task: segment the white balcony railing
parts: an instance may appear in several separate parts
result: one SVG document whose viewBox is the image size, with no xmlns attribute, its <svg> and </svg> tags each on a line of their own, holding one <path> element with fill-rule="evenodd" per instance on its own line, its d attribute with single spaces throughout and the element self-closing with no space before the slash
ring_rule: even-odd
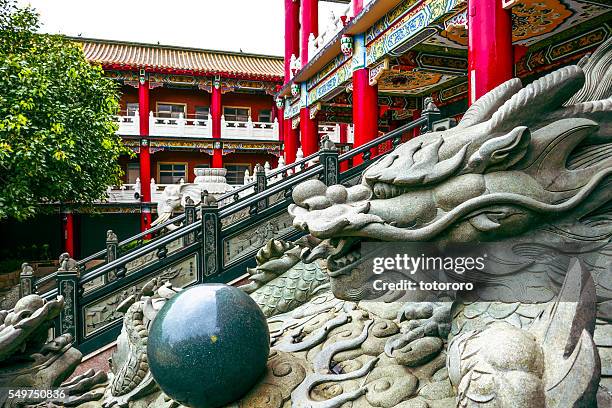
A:
<svg viewBox="0 0 612 408">
<path fill-rule="evenodd" d="M 138 115 L 134 116 L 117 116 L 116 120 L 119 126 L 117 133 L 121 135 L 139 135 L 139 119 Z"/>
<path fill-rule="evenodd" d="M 206 120 L 193 118 L 186 118 L 181 114 L 176 118 L 159 117 L 150 112 L 149 121 L 149 135 L 154 136 L 173 137 L 187 137 L 212 138 L 212 120 L 210 116 Z M 247 121 L 226 121 L 222 115 L 221 120 L 221 138 L 228 139 L 279 140 L 279 128 L 277 119 L 275 118 L 274 122 L 253 122 L 250 117 Z M 123 135 L 138 135 L 140 119 L 137 112 L 134 116 L 118 116 L 116 119 L 119 126 L 118 134 Z"/>
<path fill-rule="evenodd" d="M 252 122 L 250 115 L 246 122 L 240 121 L 226 121 L 223 115 L 221 118 L 221 137 L 224 139 L 232 139 L 277 140 L 279 139 L 279 126 L 278 121 L 275 117 L 274 122 Z"/>
<path fill-rule="evenodd" d="M 335 143 L 341 143 L 340 138 L 340 124 L 336 123 L 337 124 L 323 124 L 319 125 L 318 131 L 320 137 L 326 135 Z M 347 126 L 347 138 L 346 143 L 353 143 L 353 127 L 350 123 Z"/>
</svg>

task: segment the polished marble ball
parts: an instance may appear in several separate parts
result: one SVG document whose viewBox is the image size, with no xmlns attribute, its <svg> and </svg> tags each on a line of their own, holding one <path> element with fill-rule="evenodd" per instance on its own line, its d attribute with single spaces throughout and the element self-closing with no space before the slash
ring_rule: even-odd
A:
<svg viewBox="0 0 612 408">
<path fill-rule="evenodd" d="M 161 309 L 151 324 L 147 348 L 147 353 L 151 372 L 156 382 L 167 395 L 186 406 L 202 408 L 220 407 L 242 398 L 264 374 L 270 347 L 270 339 L 266 319 L 257 304 L 244 292 L 237 288 L 221 284 L 201 284 L 180 292 L 169 300 Z"/>
</svg>

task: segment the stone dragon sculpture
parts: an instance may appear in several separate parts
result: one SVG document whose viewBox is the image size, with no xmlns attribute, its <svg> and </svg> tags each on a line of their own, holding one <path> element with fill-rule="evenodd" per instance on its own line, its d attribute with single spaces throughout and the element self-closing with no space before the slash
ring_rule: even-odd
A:
<svg viewBox="0 0 612 408">
<path fill-rule="evenodd" d="M 576 65 L 561 68 L 523 87 L 519 79 L 511 79 L 474 102 L 457 127 L 441 132 L 432 132 L 408 141 L 364 170 L 361 184 L 352 187 L 328 186 L 311 179 L 293 190 L 294 205 L 289 208 L 295 226 L 322 240 L 320 255 L 326 257 L 332 292 L 338 298 L 357 302 L 372 295 L 367 287 L 372 274 L 364 265 L 368 255 L 361 248 L 364 243 L 381 241 L 436 242 L 440 247 L 455 242 L 502 242 L 493 276 L 469 276 L 481 286 L 467 298 L 458 293 L 451 303 L 421 303 L 422 313 L 416 311 L 418 303 L 407 303 L 407 310 L 400 310 L 397 319 L 411 321 L 406 330 L 385 345 L 386 357 L 427 337 L 453 338 L 449 348 L 447 370 L 459 406 L 528 407 L 595 406 L 595 394 L 603 407 L 610 403 L 612 364 L 610 345 L 612 292 L 609 285 L 612 271 L 610 255 L 612 179 L 612 40 L 608 40 L 593 54 Z M 517 292 L 509 300 L 499 295 L 506 290 Z"/>
<path fill-rule="evenodd" d="M 6 393 L 8 389 L 18 390 L 23 389 L 54 390 L 62 392 L 57 394 L 62 406 L 75 406 L 99 398 L 101 394 L 90 390 L 107 381 L 106 373 L 90 370 L 65 382 L 74 372 L 81 361 L 82 353 L 72 346 L 72 338 L 70 334 L 65 334 L 49 340 L 49 329 L 63 308 L 64 300 L 61 296 L 53 300 L 46 300 L 37 295 L 29 295 L 20 299 L 12 310 L 0 310 L 0 386 L 3 390 L 0 394 L 0 402 L 3 407 L 21 406 L 34 403 L 53 400 L 53 398 L 34 399 L 28 397 L 20 399 L 10 398 Z"/>
<path fill-rule="evenodd" d="M 310 233 L 298 242 L 269 241 L 256 256 L 257 266 L 249 270 L 250 282 L 243 286 L 268 315 L 272 346 L 266 376 L 245 396 L 230 407 L 251 408 L 401 408 L 502 407 L 533 408 L 610 406 L 612 383 L 612 286 L 611 239 L 612 107 L 612 40 L 608 40 L 592 55 L 575 66 L 564 67 L 524 87 L 518 79 L 509 80 L 476 101 L 456 128 L 426 134 L 411 140 L 374 162 L 363 174 L 361 185 L 328 187 L 312 179 L 293 189 L 294 204 L 290 209 L 296 227 Z M 409 294 L 400 301 L 370 300 L 366 243 L 379 241 L 430 242 L 443 246 L 453 242 L 501 242 L 489 248 L 495 259 L 494 277 L 483 273 L 466 276 L 479 285 L 471 293 Z M 145 359 L 147 328 L 160 306 L 178 290 L 157 280 L 120 306 L 126 315 L 104 398 L 104 406 L 179 407 L 153 384 Z M 83 407 L 99 406 L 101 401 L 85 403 Z"/>
</svg>

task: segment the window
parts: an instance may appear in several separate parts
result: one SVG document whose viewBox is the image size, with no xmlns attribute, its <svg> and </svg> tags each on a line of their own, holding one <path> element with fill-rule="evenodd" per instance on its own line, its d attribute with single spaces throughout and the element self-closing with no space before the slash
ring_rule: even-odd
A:
<svg viewBox="0 0 612 408">
<path fill-rule="evenodd" d="M 244 184 L 244 176 L 245 170 L 250 169 L 250 165 L 246 164 L 242 165 L 243 164 L 232 164 L 228 165 L 224 165 L 227 170 L 226 179 L 228 184 L 233 185 L 240 185 Z"/>
<path fill-rule="evenodd" d="M 126 170 L 127 178 L 127 184 L 134 184 L 136 183 L 136 179 L 140 176 L 140 167 L 139 163 L 128 163 L 127 166 L 127 172 Z"/>
<path fill-rule="evenodd" d="M 159 163 L 159 184 L 175 184 L 179 183 L 180 179 L 184 179 L 186 181 L 187 163 Z"/>
<path fill-rule="evenodd" d="M 209 107 L 200 106 L 196 106 L 195 109 L 195 119 L 198 120 L 207 120 L 209 116 L 210 111 Z"/>
<path fill-rule="evenodd" d="M 225 121 L 236 121 L 247 122 L 250 114 L 250 109 L 248 108 L 226 107 L 223 109 Z"/>
<path fill-rule="evenodd" d="M 137 102 L 129 102 L 131 103 L 127 103 L 126 108 L 127 116 L 134 116 L 137 114 L 135 113 L 139 111 L 139 103 Z"/>
<path fill-rule="evenodd" d="M 272 117 L 271 110 L 260 110 L 259 113 L 259 117 L 258 121 L 260 122 L 264 122 L 268 123 L 272 122 Z"/>
<path fill-rule="evenodd" d="M 157 116 L 165 118 L 178 118 L 181 113 L 185 115 L 186 104 L 183 104 L 157 103 Z"/>
</svg>

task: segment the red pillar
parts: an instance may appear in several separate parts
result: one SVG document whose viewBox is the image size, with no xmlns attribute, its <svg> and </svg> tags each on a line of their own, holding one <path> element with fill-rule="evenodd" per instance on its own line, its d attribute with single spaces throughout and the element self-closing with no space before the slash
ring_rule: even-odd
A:
<svg viewBox="0 0 612 408">
<path fill-rule="evenodd" d="M 285 83 L 289 82 L 290 74 L 290 63 L 291 55 L 295 54 L 297 58 L 299 56 L 300 40 L 300 29 L 299 25 L 300 13 L 300 0 L 285 0 L 285 79 Z"/>
<path fill-rule="evenodd" d="M 75 247 L 74 224 L 74 218 L 73 214 L 71 210 L 66 210 L 63 214 L 63 244 L 64 252 L 67 252 L 71 257 L 75 257 Z"/>
<path fill-rule="evenodd" d="M 292 120 L 287 118 L 284 122 L 284 149 L 286 165 L 295 162 L 298 147 L 299 133 L 299 129 L 292 129 Z"/>
<path fill-rule="evenodd" d="M 353 81 L 353 111 L 354 133 L 354 147 L 360 146 L 376 138 L 378 134 L 378 92 L 377 85 L 373 86 L 369 85 L 369 77 L 367 68 L 363 68 L 353 72 L 352 83 Z M 354 158 L 354 164 L 362 163 L 361 156 Z"/>
<path fill-rule="evenodd" d="M 344 123 L 340 123 L 340 133 L 339 138 L 340 144 L 345 145 L 348 141 L 348 124 Z M 349 162 L 346 160 L 342 162 L 340 162 L 340 170 L 341 172 L 346 171 L 349 169 Z"/>
<path fill-rule="evenodd" d="M 502 8 L 502 2 L 498 0 L 468 0 L 468 80 L 469 84 L 470 104 L 492 89 L 513 77 L 513 56 L 511 11 Z"/>
<path fill-rule="evenodd" d="M 300 42 L 300 0 L 285 0 L 285 56 L 284 60 L 285 64 L 285 85 L 290 81 L 290 61 L 292 55 L 299 56 Z M 299 137 L 297 129 L 292 129 L 292 119 L 286 119 L 282 121 L 284 145 L 285 160 L 287 164 L 294 162 L 296 157 Z"/>
<path fill-rule="evenodd" d="M 421 114 L 421 110 L 419 109 L 415 109 L 412 114 L 412 120 L 416 120 L 416 119 L 420 118 Z M 418 126 L 414 128 L 413 127 L 411 138 L 412 138 L 416 137 L 420 135 L 420 127 Z"/>
<path fill-rule="evenodd" d="M 284 130 L 285 132 L 284 125 L 284 109 L 280 108 L 282 109 L 277 109 L 277 116 L 276 116 L 278 124 L 279 132 L 279 140 L 280 142 L 284 141 Z"/>
<path fill-rule="evenodd" d="M 357 16 L 361 11 L 363 8 L 363 0 L 351 0 L 353 11 L 353 16 Z"/>
<path fill-rule="evenodd" d="M 300 122 L 301 144 L 302 150 L 305 157 L 314 153 L 318 151 L 318 120 L 310 118 L 310 108 L 301 108 L 300 113 Z"/>
<path fill-rule="evenodd" d="M 308 47 L 309 37 L 311 33 L 316 37 L 318 36 L 318 0 L 301 0 L 301 44 L 300 53 L 302 66 L 306 65 L 310 56 L 308 54 Z"/>
<path fill-rule="evenodd" d="M 139 157 L 141 188 L 141 201 L 147 203 L 151 201 L 151 193 L 150 189 L 151 173 L 149 142 L 148 138 L 149 134 L 149 81 L 142 75 L 139 82 L 139 127 L 141 139 Z M 144 207 L 141 216 L 141 232 L 150 228 L 151 220 L 150 210 Z"/>
<path fill-rule="evenodd" d="M 213 139 L 221 139 L 221 118 L 222 114 L 221 109 L 221 89 L 219 79 L 214 79 L 212 88 L 211 107 L 212 131 L 212 135 Z M 213 152 L 212 164 L 212 168 L 223 168 L 222 149 L 215 148 Z"/>
</svg>

